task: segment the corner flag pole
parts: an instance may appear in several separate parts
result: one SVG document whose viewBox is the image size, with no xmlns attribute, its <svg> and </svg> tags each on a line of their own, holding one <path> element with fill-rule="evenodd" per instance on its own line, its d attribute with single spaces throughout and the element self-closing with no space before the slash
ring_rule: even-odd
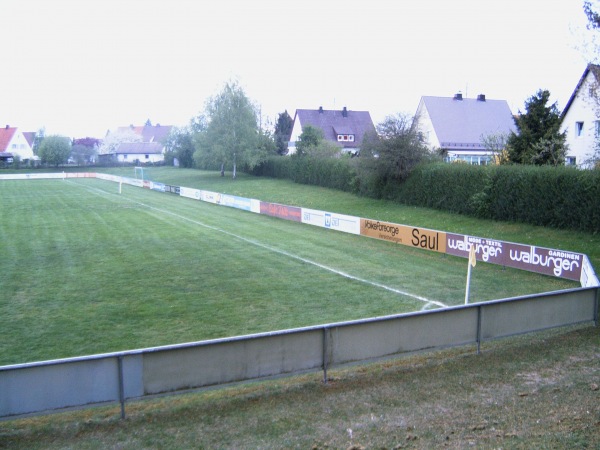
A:
<svg viewBox="0 0 600 450">
<path fill-rule="evenodd" d="M 468 267 L 466 287 L 465 300 L 465 305 L 469 303 L 470 282 L 471 274 L 471 268 L 476 266 L 475 244 L 471 244 L 468 261 Z"/>
</svg>

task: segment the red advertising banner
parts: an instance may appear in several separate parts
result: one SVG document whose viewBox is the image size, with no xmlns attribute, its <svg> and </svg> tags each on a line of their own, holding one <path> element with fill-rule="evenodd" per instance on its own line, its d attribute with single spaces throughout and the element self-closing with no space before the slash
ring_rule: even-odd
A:
<svg viewBox="0 0 600 450">
<path fill-rule="evenodd" d="M 580 281 L 582 269 L 584 262 L 584 255 L 582 254 L 527 245 L 470 236 L 447 233 L 446 253 L 467 258 L 471 247 L 474 246 L 477 260 L 547 275 L 557 277 Z"/>
<path fill-rule="evenodd" d="M 302 212 L 301 208 L 273 203 L 266 202 L 260 201 L 260 213 L 263 214 L 287 220 L 301 222 L 302 216 Z"/>
</svg>

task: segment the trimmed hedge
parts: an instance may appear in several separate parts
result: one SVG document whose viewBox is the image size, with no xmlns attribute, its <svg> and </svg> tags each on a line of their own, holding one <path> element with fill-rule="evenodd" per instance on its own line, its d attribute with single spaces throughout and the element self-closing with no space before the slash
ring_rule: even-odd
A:
<svg viewBox="0 0 600 450">
<path fill-rule="evenodd" d="M 319 158 L 297 157 L 286 157 L 276 156 L 270 158 L 252 171 L 254 175 L 278 178 L 289 179 L 297 183 L 313 185 L 341 190 L 348 192 L 354 192 L 353 184 L 355 181 L 356 175 L 349 158 Z"/>
<path fill-rule="evenodd" d="M 595 233 L 600 231 L 600 171 L 581 170 L 565 167 L 513 165 L 499 166 L 476 166 L 465 164 L 436 163 L 419 166 L 402 185 L 392 189 L 382 180 L 370 179 L 361 181 L 355 169 L 354 161 L 349 159 L 286 157 L 272 157 L 252 171 L 254 175 L 288 179 L 298 183 L 314 185 L 380 198 L 384 197 L 403 204 L 437 209 L 470 216 L 501 221 L 518 222 L 550 227 L 577 230 Z"/>
<path fill-rule="evenodd" d="M 421 167 L 414 171 L 402 187 L 399 201 L 404 204 L 434 208 L 478 217 L 502 221 L 515 221 L 550 227 L 580 230 L 594 233 L 600 231 L 600 171 L 579 170 L 565 167 L 533 166 L 475 166 L 459 164 L 435 164 Z"/>
</svg>

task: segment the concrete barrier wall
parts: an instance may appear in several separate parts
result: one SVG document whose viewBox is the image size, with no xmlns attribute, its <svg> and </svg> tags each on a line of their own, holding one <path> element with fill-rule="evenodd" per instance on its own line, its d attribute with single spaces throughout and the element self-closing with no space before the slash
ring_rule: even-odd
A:
<svg viewBox="0 0 600 450">
<path fill-rule="evenodd" d="M 557 327 L 583 323 L 598 324 L 598 288 L 581 288 L 429 311 L 230 338 L 91 356 L 0 367 L 0 418 L 7 419 L 22 415 L 46 413 L 72 407 L 87 407 L 108 403 L 121 403 L 123 413 L 126 400 L 167 393 L 307 372 L 323 371 L 326 379 L 328 369 L 346 364 L 397 356 L 418 351 L 430 351 L 453 346 L 479 344 L 483 341 Z"/>
</svg>

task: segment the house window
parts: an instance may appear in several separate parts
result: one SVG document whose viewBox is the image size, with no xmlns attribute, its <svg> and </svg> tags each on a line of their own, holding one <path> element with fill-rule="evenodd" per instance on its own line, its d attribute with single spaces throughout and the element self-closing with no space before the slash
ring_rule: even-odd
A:
<svg viewBox="0 0 600 450">
<path fill-rule="evenodd" d="M 596 137 L 600 137 L 600 120 L 596 120 L 598 121 L 595 121 L 595 135 Z"/>
<path fill-rule="evenodd" d="M 578 137 L 582 136 L 583 132 L 584 122 L 576 122 L 575 127 L 575 131 L 576 137 Z"/>
<path fill-rule="evenodd" d="M 568 166 L 575 166 L 576 164 L 576 157 L 571 157 L 567 156 L 565 160 L 565 165 Z"/>
<path fill-rule="evenodd" d="M 126 154 L 124 154 L 123 157 L 124 160 L 126 160 L 128 155 Z"/>
<path fill-rule="evenodd" d="M 345 134 L 339 134 L 341 135 L 337 135 L 337 138 L 338 142 L 354 142 L 354 135 L 350 134 L 351 135 Z"/>
<path fill-rule="evenodd" d="M 149 159 L 149 155 L 147 153 L 145 156 L 145 159 Z"/>
</svg>

